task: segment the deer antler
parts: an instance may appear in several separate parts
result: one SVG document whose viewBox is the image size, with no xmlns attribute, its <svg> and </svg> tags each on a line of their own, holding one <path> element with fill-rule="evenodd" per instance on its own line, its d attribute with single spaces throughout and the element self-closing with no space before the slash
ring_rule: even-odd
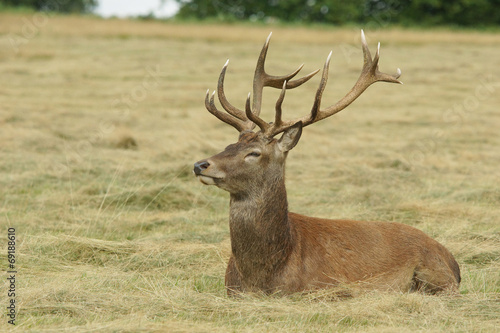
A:
<svg viewBox="0 0 500 333">
<path fill-rule="evenodd" d="M 218 85 L 218 95 L 222 106 L 228 113 L 224 113 L 216 109 L 214 102 L 215 91 L 209 101 L 207 90 L 206 103 L 207 109 L 219 119 L 231 125 L 240 131 L 251 130 L 257 125 L 265 136 L 270 138 L 301 122 L 304 127 L 333 115 L 346 108 L 372 84 L 378 81 L 382 81 L 403 84 L 398 79 L 401 74 L 401 70 L 397 68 L 397 73 L 393 75 L 383 73 L 378 70 L 378 63 L 380 55 L 380 44 L 379 42 L 375 58 L 371 56 L 363 30 L 361 30 L 361 38 L 364 61 L 361 73 L 357 81 L 351 89 L 341 100 L 325 109 L 320 109 L 321 100 L 328 78 L 329 65 L 332 53 L 328 56 L 324 66 L 322 76 L 310 114 L 294 120 L 283 121 L 281 106 L 287 89 L 295 88 L 306 82 L 320 70 L 315 71 L 302 78 L 292 81 L 287 81 L 292 78 L 302 69 L 303 65 L 290 74 L 283 76 L 270 76 L 263 70 L 271 33 L 268 37 L 259 57 L 254 77 L 253 90 L 253 109 L 250 104 L 250 94 L 248 95 L 244 112 L 229 104 L 224 94 L 223 85 L 228 61 L 224 66 L 220 75 Z M 275 123 L 268 123 L 259 117 L 262 99 L 262 91 L 265 86 L 283 89 L 276 104 Z"/>
<path fill-rule="evenodd" d="M 261 110 L 263 88 L 267 86 L 280 89 L 293 89 L 303 84 L 319 72 L 319 69 L 301 78 L 290 81 L 293 77 L 295 77 L 302 68 L 303 64 L 290 74 L 281 76 L 272 76 L 265 72 L 264 66 L 270 40 L 272 33 L 270 33 L 263 47 L 257 62 L 253 83 L 253 107 L 250 106 L 250 93 L 245 107 L 245 111 L 240 110 L 229 103 L 224 92 L 224 80 L 229 60 L 224 65 L 219 77 L 217 91 L 220 102 L 227 114 L 217 109 L 214 102 L 215 90 L 210 98 L 208 89 L 205 100 L 205 105 L 208 111 L 224 122 L 234 127 L 241 132 L 247 130 L 253 130 L 257 124 L 261 128 L 269 125 L 259 117 Z"/>
</svg>

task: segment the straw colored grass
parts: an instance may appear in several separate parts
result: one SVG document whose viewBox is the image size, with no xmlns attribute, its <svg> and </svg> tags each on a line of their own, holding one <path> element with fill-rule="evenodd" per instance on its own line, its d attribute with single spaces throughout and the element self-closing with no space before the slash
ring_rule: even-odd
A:
<svg viewBox="0 0 500 333">
<path fill-rule="evenodd" d="M 2 315 L 1 330 L 9 328 L 22 332 L 58 331 L 191 332 L 309 332 L 494 331 L 500 324 L 500 149 L 500 97 L 499 34 L 472 32 L 391 30 L 365 31 L 372 49 L 382 40 L 381 70 L 389 72 L 402 68 L 404 86 L 379 83 L 369 89 L 350 108 L 332 118 L 307 128 L 287 162 L 287 183 L 291 211 L 321 217 L 397 221 L 417 227 L 444 244 L 456 257 L 462 270 L 461 295 L 453 297 L 371 292 L 340 301 L 331 290 L 282 297 L 251 295 L 236 299 L 226 297 L 223 278 L 230 247 L 228 228 L 228 196 L 224 191 L 200 185 L 191 175 L 192 163 L 215 153 L 236 140 L 237 133 L 204 110 L 203 100 L 207 88 L 214 89 L 221 68 L 228 57 L 227 97 L 241 108 L 250 89 L 256 58 L 270 30 L 274 31 L 266 67 L 270 73 L 288 73 L 303 62 L 307 73 L 321 67 L 331 48 L 334 52 L 324 105 L 336 102 L 355 81 L 362 62 L 358 29 L 182 24 L 54 16 L 38 18 L 31 14 L 0 14 L 0 211 L 2 228 L 0 262 L 5 263 L 7 226 L 17 228 L 17 326 L 11 328 Z M 299 116 L 309 111 L 319 79 L 315 78 L 310 84 L 288 93 L 284 106 L 286 117 Z M 277 91 L 266 91 L 263 116 L 271 119 Z M 30 22 L 37 28 L 28 36 Z"/>
</svg>

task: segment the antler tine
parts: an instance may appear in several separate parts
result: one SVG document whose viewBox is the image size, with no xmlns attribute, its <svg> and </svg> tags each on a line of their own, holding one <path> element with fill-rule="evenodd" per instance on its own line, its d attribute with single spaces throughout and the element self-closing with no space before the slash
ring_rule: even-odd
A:
<svg viewBox="0 0 500 333">
<path fill-rule="evenodd" d="M 259 56 L 256 67 L 254 75 L 253 86 L 253 113 L 258 117 L 261 111 L 262 96 L 262 92 L 265 85 L 266 77 L 269 76 L 265 73 L 264 66 L 265 62 L 269 45 L 270 39 L 272 35 L 272 31 L 268 36 Z"/>
<path fill-rule="evenodd" d="M 235 107 L 229 103 L 225 95 L 224 90 L 224 83 L 225 75 L 229 61 L 229 58 L 224 65 L 222 69 L 219 77 L 217 89 L 218 95 L 219 100 L 223 108 L 230 114 L 239 119 L 243 121 L 246 121 L 245 112 Z"/>
<path fill-rule="evenodd" d="M 307 126 L 308 124 L 313 123 L 316 119 L 320 111 L 320 107 L 322 95 L 326 86 L 328 79 L 329 66 L 331 58 L 333 51 L 330 51 L 330 52 L 324 65 L 322 77 L 320 83 L 320 84 L 316 93 L 315 100 L 313 106 L 311 110 L 310 118 L 304 122 L 303 121 L 303 126 Z"/>
<path fill-rule="evenodd" d="M 298 87 L 309 80 L 310 79 L 320 71 L 320 69 L 318 69 L 301 78 L 292 81 L 288 81 L 288 78 L 288 77 L 277 78 L 278 82 L 285 81 L 287 81 L 286 89 L 292 89 Z M 300 69 L 302 69 L 303 65 L 301 65 L 297 71 L 297 74 Z M 290 76 L 291 79 L 294 76 Z"/>
<path fill-rule="evenodd" d="M 285 96 L 287 85 L 287 81 L 284 81 L 282 89 L 279 97 L 276 103 L 275 110 L 275 120 L 273 126 L 277 128 L 278 128 L 283 125 L 282 124 L 282 104 Z"/>
<path fill-rule="evenodd" d="M 301 85 L 306 82 L 319 72 L 319 69 L 301 78 L 294 80 L 290 80 L 294 77 L 299 73 L 302 68 L 303 68 L 304 64 L 301 64 L 296 70 L 289 74 L 281 76 L 271 76 L 264 72 L 265 76 L 265 82 L 264 86 L 267 86 L 275 88 L 280 89 L 282 88 L 283 82 L 287 81 L 286 89 L 292 89 L 297 87 Z"/>
<path fill-rule="evenodd" d="M 214 102 L 215 90 L 209 99 L 209 90 L 207 90 L 205 100 L 205 105 L 208 111 L 215 116 L 220 120 L 234 127 L 240 132 L 251 129 L 256 125 L 249 122 L 245 122 L 226 113 L 219 111 L 216 107 Z"/>
<path fill-rule="evenodd" d="M 285 88 L 290 89 L 296 88 L 306 82 L 319 72 L 319 70 L 313 72 L 301 78 L 294 80 L 290 80 L 300 72 L 304 65 L 300 65 L 296 70 L 289 74 L 281 76 L 273 76 L 265 72 L 265 62 L 272 32 L 271 32 L 265 42 L 258 59 L 255 71 L 253 85 L 253 113 L 257 116 L 259 116 L 261 110 L 262 96 L 263 88 L 267 86 L 279 89 L 282 89 L 284 81 L 288 82 Z"/>
<path fill-rule="evenodd" d="M 268 123 L 267 123 L 252 111 L 250 103 L 250 96 L 251 94 L 249 93 L 246 100 L 245 109 L 247 118 L 255 124 L 260 128 L 263 133 L 267 132 L 270 126 Z"/>
<path fill-rule="evenodd" d="M 363 29 L 361 29 L 361 41 L 363 53 L 364 63 L 364 65 L 369 64 L 371 64 L 372 60 L 371 54 L 368 47 L 365 35 Z"/>
</svg>

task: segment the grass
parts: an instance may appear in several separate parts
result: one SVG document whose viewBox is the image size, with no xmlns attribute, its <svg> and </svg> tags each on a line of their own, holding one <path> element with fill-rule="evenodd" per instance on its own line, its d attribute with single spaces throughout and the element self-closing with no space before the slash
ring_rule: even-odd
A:
<svg viewBox="0 0 500 333">
<path fill-rule="evenodd" d="M 372 50 L 381 40 L 381 70 L 391 72 L 401 66 L 403 86 L 378 83 L 369 89 L 350 108 L 332 118 L 307 128 L 287 162 L 287 182 L 291 211 L 322 217 L 398 221 L 418 227 L 445 245 L 456 257 L 463 273 L 460 297 L 370 292 L 349 300 L 338 300 L 328 291 L 284 297 L 249 295 L 239 299 L 226 298 L 223 277 L 230 249 L 228 229 L 228 195 L 219 189 L 201 186 L 191 175 L 192 163 L 215 153 L 238 138 L 234 130 L 211 116 L 202 106 L 206 88 L 214 89 L 223 63 L 231 57 L 226 79 L 228 98 L 241 108 L 251 84 L 255 61 L 269 30 L 274 30 L 266 67 L 271 74 L 289 72 L 304 61 L 304 73 L 320 68 L 332 47 L 334 53 L 323 105 L 334 103 L 355 82 L 361 63 L 359 31 L 351 29 L 184 24 L 51 16 L 46 18 L 12 13 L 0 15 L 0 188 L 0 214 L 3 228 L 1 262 L 6 264 L 7 225 L 17 229 L 17 326 L 11 328 L 3 315 L 0 329 L 26 332 L 87 331 L 151 332 L 155 331 L 232 332 L 238 331 L 339 332 L 455 331 L 493 332 L 500 324 L 500 173 L 500 139 L 498 34 L 481 32 L 389 30 L 365 31 Z M 304 114 L 310 108 L 319 79 L 287 94 L 284 108 L 287 118 Z M 263 114 L 270 119 L 278 91 L 266 91 Z M 29 22 L 38 24 L 29 35 Z"/>
</svg>

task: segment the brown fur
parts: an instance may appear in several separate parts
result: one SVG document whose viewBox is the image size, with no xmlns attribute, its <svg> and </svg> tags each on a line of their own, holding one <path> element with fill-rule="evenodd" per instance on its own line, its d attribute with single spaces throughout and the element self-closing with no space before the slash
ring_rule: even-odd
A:
<svg viewBox="0 0 500 333">
<path fill-rule="evenodd" d="M 384 290 L 411 291 L 419 290 L 430 293 L 448 291 L 457 292 L 460 281 L 460 272 L 457 262 L 446 248 L 417 229 L 400 223 L 370 222 L 313 218 L 289 212 L 284 177 L 285 160 L 288 152 L 297 143 L 300 132 L 287 131 L 280 140 L 271 140 L 258 133 L 244 132 L 237 143 L 229 146 L 219 154 L 197 163 L 204 168 L 195 171 L 203 182 L 213 184 L 230 192 L 230 230 L 232 254 L 229 260 L 225 278 L 228 293 L 255 291 L 270 293 L 278 292 L 291 293 L 354 283 L 365 288 Z M 257 157 L 249 154 L 257 151 L 261 154 Z"/>
</svg>

